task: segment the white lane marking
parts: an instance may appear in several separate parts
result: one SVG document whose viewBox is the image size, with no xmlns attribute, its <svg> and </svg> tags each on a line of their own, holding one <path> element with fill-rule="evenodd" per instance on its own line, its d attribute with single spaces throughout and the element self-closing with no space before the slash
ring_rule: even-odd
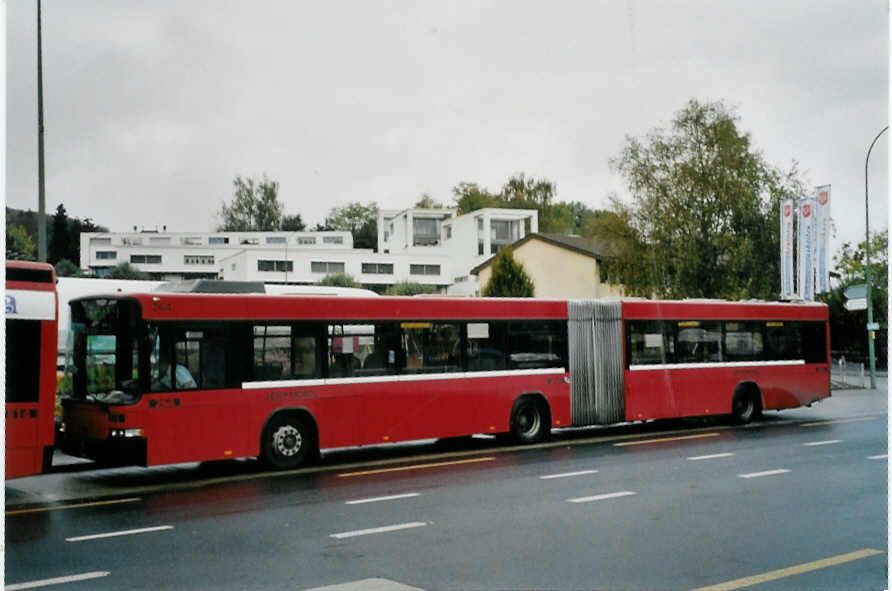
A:
<svg viewBox="0 0 892 591">
<path fill-rule="evenodd" d="M 754 478 L 758 477 L 775 475 L 789 472 L 792 470 L 786 469 L 778 469 L 774 470 L 753 473 L 743 474 L 738 475 L 738 477 L 743 478 Z"/>
<path fill-rule="evenodd" d="M 827 440 L 825 441 L 821 441 L 805 443 L 802 445 L 807 446 L 817 446 L 833 444 L 842 442 L 842 440 Z"/>
<path fill-rule="evenodd" d="M 622 491 L 586 497 L 568 499 L 568 502 L 577 503 L 583 503 L 614 498 L 635 495 L 638 493 L 631 491 Z"/>
<path fill-rule="evenodd" d="M 355 581 L 312 588 L 304 591 L 423 591 L 422 589 L 382 578 L 369 578 Z"/>
<path fill-rule="evenodd" d="M 378 497 L 353 500 L 344 503 L 350 505 L 369 503 L 383 501 L 402 499 L 420 496 L 421 493 L 405 493 L 407 494 L 402 494 Z"/>
<path fill-rule="evenodd" d="M 379 533 L 383 533 L 426 526 L 427 522 L 409 522 L 411 523 L 406 523 L 367 529 L 344 532 L 331 534 L 330 537 L 338 539 L 342 539 Z"/>
<path fill-rule="evenodd" d="M 59 584 L 75 582 L 105 577 L 109 575 L 110 571 L 95 571 L 79 574 L 53 578 L 33 581 L 8 585 L 4 587 L 5 591 L 12 591 L 36 588 Z"/>
<path fill-rule="evenodd" d="M 560 478 L 571 477 L 592 474 L 598 473 L 598 470 L 594 469 L 589 470 L 585 470 L 573 472 L 564 473 L 548 475 L 540 476 L 539 478 L 544 480 Z"/>
<path fill-rule="evenodd" d="M 873 460 L 886 459 L 888 458 L 888 454 L 881 454 L 883 455 L 879 455 L 869 456 L 867 459 Z"/>
<path fill-rule="evenodd" d="M 732 456 L 735 454 L 730 452 L 720 453 L 707 455 L 697 456 L 691 456 L 686 459 L 693 461 L 722 458 Z"/>
<path fill-rule="evenodd" d="M 66 538 L 66 542 L 74 542 L 113 537 L 158 531 L 174 529 L 172 525 L 165 525 L 164 526 L 160 526 L 112 532 Z"/>
</svg>

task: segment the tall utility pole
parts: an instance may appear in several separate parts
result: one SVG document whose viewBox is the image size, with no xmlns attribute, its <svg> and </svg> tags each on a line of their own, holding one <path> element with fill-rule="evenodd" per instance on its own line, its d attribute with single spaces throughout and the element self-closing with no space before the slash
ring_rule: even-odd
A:
<svg viewBox="0 0 892 591">
<path fill-rule="evenodd" d="M 870 244 L 869 233 L 868 179 L 868 166 L 870 154 L 876 142 L 883 133 L 888 130 L 889 126 L 887 125 L 879 132 L 870 145 L 865 161 L 865 209 L 866 231 L 866 291 L 867 309 L 869 361 L 871 389 L 876 389 L 876 366 L 874 336 L 875 331 L 872 329 L 873 319 L 871 296 Z"/>
<path fill-rule="evenodd" d="M 45 207 L 44 138 L 43 109 L 42 66 L 41 0 L 37 0 L 37 68 L 38 122 L 38 248 L 38 260 L 46 263 L 47 257 L 46 214 Z"/>
</svg>

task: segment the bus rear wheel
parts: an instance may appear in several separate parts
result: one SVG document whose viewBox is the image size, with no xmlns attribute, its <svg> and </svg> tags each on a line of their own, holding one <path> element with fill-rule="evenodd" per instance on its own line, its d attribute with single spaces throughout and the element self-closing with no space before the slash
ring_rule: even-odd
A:
<svg viewBox="0 0 892 591">
<path fill-rule="evenodd" d="M 511 435 L 518 444 L 530 444 L 537 443 L 545 439 L 550 431 L 550 421 L 547 410 L 542 402 L 532 397 L 523 397 L 516 402 L 512 411 L 510 423 Z"/>
<path fill-rule="evenodd" d="M 262 460 L 271 467 L 277 469 L 292 469 L 298 467 L 314 455 L 316 443 L 314 431 L 309 421 L 302 417 L 295 415 L 280 414 L 272 418 L 264 430 L 261 448 Z"/>
</svg>

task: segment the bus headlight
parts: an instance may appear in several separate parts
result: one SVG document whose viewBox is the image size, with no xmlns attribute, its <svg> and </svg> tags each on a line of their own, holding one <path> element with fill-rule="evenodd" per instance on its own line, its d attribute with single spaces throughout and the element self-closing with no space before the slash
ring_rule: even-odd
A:
<svg viewBox="0 0 892 591">
<path fill-rule="evenodd" d="M 111 437 L 116 438 L 121 438 L 142 437 L 144 434 L 144 430 L 141 428 L 130 428 L 126 429 L 111 429 L 110 433 Z"/>
</svg>

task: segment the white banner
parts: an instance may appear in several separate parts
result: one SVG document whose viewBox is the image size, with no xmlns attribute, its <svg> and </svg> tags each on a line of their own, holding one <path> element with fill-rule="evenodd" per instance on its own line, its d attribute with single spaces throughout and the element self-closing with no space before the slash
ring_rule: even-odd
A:
<svg viewBox="0 0 892 591">
<path fill-rule="evenodd" d="M 799 206 L 798 251 L 798 263 L 799 269 L 798 286 L 799 296 L 804 300 L 810 301 L 814 299 L 814 258 L 815 228 L 814 201 L 810 199 L 802 199 Z"/>
<path fill-rule="evenodd" d="M 829 280 L 829 267 L 828 263 L 829 251 L 830 217 L 830 185 L 817 186 L 815 191 L 816 207 L 815 217 L 816 229 L 816 293 L 825 293 L 830 291 Z"/>
<path fill-rule="evenodd" d="M 782 299 L 791 299 L 794 294 L 794 288 L 793 245 L 794 221 L 795 204 L 793 200 L 787 200 L 780 203 L 780 249 L 781 263 L 780 267 L 781 273 L 781 295 Z"/>
</svg>

